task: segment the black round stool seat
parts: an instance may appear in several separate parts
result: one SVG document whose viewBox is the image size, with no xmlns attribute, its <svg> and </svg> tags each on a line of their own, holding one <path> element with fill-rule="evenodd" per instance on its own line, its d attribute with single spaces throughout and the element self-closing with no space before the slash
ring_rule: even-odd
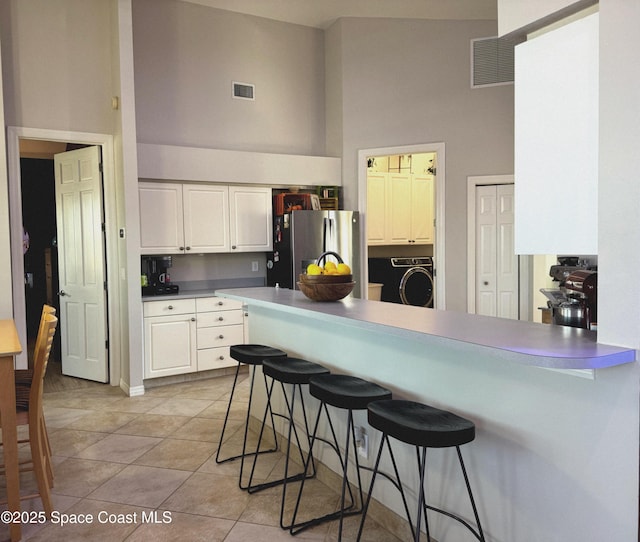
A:
<svg viewBox="0 0 640 542">
<path fill-rule="evenodd" d="M 338 408 L 356 410 L 366 409 L 368 404 L 373 401 L 388 400 L 393 396 L 390 390 L 376 384 L 354 376 L 338 374 L 313 376 L 309 382 L 309 388 L 310 394 L 325 403 Z"/>
<path fill-rule="evenodd" d="M 403 442 L 421 447 L 439 448 L 457 446 L 471 442 L 475 437 L 475 427 L 474 423 L 453 413 L 413 401 L 405 400 L 385 400 L 372 403 L 368 405 L 368 423 L 382 432 Z"/>
<path fill-rule="evenodd" d="M 285 357 L 287 358 L 263 359 L 263 373 L 280 382 L 291 384 L 308 384 L 311 377 L 319 375 L 330 374 L 329 370 L 321 365 L 304 359 L 292 357 Z"/>
<path fill-rule="evenodd" d="M 240 345 L 235 345 L 230 347 L 230 356 L 241 363 L 253 365 L 261 365 L 264 359 L 271 358 L 277 358 L 286 357 L 287 353 L 279 349 L 268 346 L 256 344 L 242 344 Z"/>
</svg>

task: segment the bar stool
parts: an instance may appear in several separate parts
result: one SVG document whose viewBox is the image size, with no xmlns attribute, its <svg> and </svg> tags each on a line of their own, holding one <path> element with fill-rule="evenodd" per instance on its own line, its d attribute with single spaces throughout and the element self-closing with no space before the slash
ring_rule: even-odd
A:
<svg viewBox="0 0 640 542">
<path fill-rule="evenodd" d="M 234 380 L 216 455 L 216 463 L 220 464 L 240 458 L 241 462 L 239 481 L 239 487 L 246 490 L 248 486 L 243 486 L 242 479 L 244 468 L 244 463 L 246 455 L 253 455 L 253 452 L 247 453 L 247 441 L 250 415 L 255 379 L 256 366 L 262 365 L 264 359 L 268 359 L 287 358 L 287 353 L 279 349 L 264 345 L 254 344 L 244 344 L 240 345 L 235 345 L 230 347 L 230 356 L 234 359 L 238 361 Z M 242 364 L 251 365 L 251 377 L 248 403 L 245 422 L 242 453 L 221 459 L 220 455 L 238 378 L 240 368 Z M 274 440 L 277 443 L 274 423 L 271 415 Z M 258 452 L 260 453 L 267 453 L 276 451 L 277 447 L 271 449 Z M 265 389 L 267 388 L 267 384 L 266 377 L 264 377 Z"/>
<path fill-rule="evenodd" d="M 385 400 L 368 404 L 368 423 L 383 433 L 365 505 L 357 538 L 359 542 L 362 533 L 368 508 L 377 474 L 384 474 L 378 470 L 383 450 L 386 444 L 390 455 L 396 480 L 390 478 L 396 487 L 400 490 L 408 520 L 415 542 L 420 540 L 421 517 L 423 513 L 427 538 L 428 542 L 430 538 L 427 510 L 431 510 L 445 515 L 463 524 L 481 542 L 485 541 L 478 513 L 459 446 L 475 440 L 475 425 L 470 421 L 450 412 L 412 401 L 404 400 Z M 477 531 L 464 519 L 447 511 L 428 505 L 426 501 L 424 484 L 426 472 L 426 453 L 428 448 L 447 448 L 455 446 L 477 526 Z M 416 524 L 412 522 L 390 442 L 389 436 L 416 447 L 420 482 Z"/>
<path fill-rule="evenodd" d="M 293 536 L 308 528 L 330 520 L 339 519 L 339 528 L 338 541 L 342 541 L 342 530 L 344 517 L 361 514 L 364 500 L 360 472 L 360 466 L 356 446 L 355 428 L 353 418 L 353 410 L 365 410 L 370 402 L 378 400 L 391 399 L 392 393 L 386 388 L 354 376 L 330 374 L 312 377 L 309 382 L 309 393 L 321 401 L 318 411 L 310 444 L 310 451 L 304 466 L 306 472 L 312 457 L 312 448 L 317 439 L 330 445 L 337 454 L 342 468 L 342 482 L 340 506 L 340 510 L 300 523 L 296 523 L 297 516 L 306 479 L 302 479 L 293 515 L 290 532 Z M 328 405 L 347 411 L 347 421 L 344 457 L 340 451 L 332 420 L 328 409 Z M 348 471 L 350 444 L 352 444 L 360 499 L 359 509 L 348 481 Z M 317 436 L 319 423 L 324 411 L 331 433 L 332 441 Z M 346 491 L 349 492 L 350 504 L 345 506 Z"/>
<path fill-rule="evenodd" d="M 283 488 L 280 516 L 280 528 L 287 529 L 290 525 L 284 525 L 284 513 L 286 498 L 287 483 L 315 476 L 315 463 L 311 458 L 312 472 L 303 471 L 295 475 L 289 476 L 289 466 L 291 451 L 292 435 L 295 440 L 300 456 L 300 461 L 303 466 L 306 462 L 294 418 L 296 396 L 299 395 L 300 409 L 302 414 L 306 441 L 310 452 L 310 433 L 302 386 L 308 385 L 311 378 L 315 376 L 329 374 L 329 370 L 321 365 L 307 360 L 293 357 L 265 359 L 262 365 L 264 375 L 272 379 L 267 391 L 267 403 L 255 452 L 259 451 L 261 442 L 267 419 L 268 411 L 274 416 L 288 420 L 287 444 L 285 457 L 284 478 L 254 485 L 252 483 L 258 457 L 258 453 L 255 454 L 248 485 L 248 492 L 253 493 L 282 484 Z M 271 401 L 274 386 L 277 380 L 280 384 L 286 407 L 286 413 L 273 412 Z M 285 384 L 291 384 L 291 395 L 287 394 Z"/>
</svg>

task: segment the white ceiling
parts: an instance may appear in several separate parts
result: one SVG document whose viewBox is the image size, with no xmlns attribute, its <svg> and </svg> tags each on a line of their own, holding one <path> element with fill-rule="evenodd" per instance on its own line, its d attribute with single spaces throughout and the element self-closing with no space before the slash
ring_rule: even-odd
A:
<svg viewBox="0 0 640 542">
<path fill-rule="evenodd" d="M 297 24 L 325 29 L 331 25 L 336 19 L 344 17 L 373 17 L 427 19 L 484 19 L 493 20 L 497 19 L 497 0 L 184 0 L 194 3 L 221 9 Z"/>
</svg>

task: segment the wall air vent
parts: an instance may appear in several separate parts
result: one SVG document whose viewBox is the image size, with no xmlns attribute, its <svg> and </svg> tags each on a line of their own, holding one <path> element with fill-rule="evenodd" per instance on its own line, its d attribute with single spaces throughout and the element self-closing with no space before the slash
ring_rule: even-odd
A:
<svg viewBox="0 0 640 542">
<path fill-rule="evenodd" d="M 249 100 L 255 100 L 255 85 L 244 83 L 236 82 L 232 82 L 232 94 L 233 98 Z"/>
<path fill-rule="evenodd" d="M 471 40 L 471 87 L 474 88 L 508 84 L 512 84 L 514 80 L 514 48 L 516 44 L 513 40 L 509 40 L 504 38 L 491 37 Z"/>
</svg>

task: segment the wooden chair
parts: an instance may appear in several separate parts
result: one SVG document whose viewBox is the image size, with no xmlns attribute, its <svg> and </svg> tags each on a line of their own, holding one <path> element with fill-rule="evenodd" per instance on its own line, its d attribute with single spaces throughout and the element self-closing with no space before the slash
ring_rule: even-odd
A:
<svg viewBox="0 0 640 542">
<path fill-rule="evenodd" d="M 37 494 L 21 496 L 21 499 L 30 499 L 39 495 L 42 501 L 44 510 L 49 517 L 52 512 L 52 508 L 50 492 L 50 472 L 52 472 L 43 415 L 43 381 L 58 320 L 53 314 L 46 314 L 38 335 L 34 356 L 33 375 L 29 391 L 28 410 L 17 410 L 17 425 L 28 425 L 31 459 L 21 463 L 21 471 L 33 470 L 35 474 L 38 490 Z M 4 474 L 4 467 L 1 468 L 0 473 Z"/>
<path fill-rule="evenodd" d="M 28 411 L 30 390 L 33 379 L 34 365 L 34 361 L 37 356 L 38 341 L 36 339 L 36 345 L 32 356 L 29 361 L 29 368 L 25 370 L 15 370 L 15 377 L 16 403 L 18 410 Z M 46 448 L 48 459 L 47 463 L 48 471 L 47 473 L 50 487 L 53 487 L 53 472 L 51 466 L 51 450 L 44 417 L 42 417 L 42 430 L 46 437 Z M 44 303 L 42 310 L 38 331 L 38 338 L 40 335 L 45 322 L 45 315 L 50 314 L 55 316 L 56 312 L 56 308 Z M 24 443 L 29 441 L 29 439 L 21 439 L 18 443 Z"/>
</svg>

